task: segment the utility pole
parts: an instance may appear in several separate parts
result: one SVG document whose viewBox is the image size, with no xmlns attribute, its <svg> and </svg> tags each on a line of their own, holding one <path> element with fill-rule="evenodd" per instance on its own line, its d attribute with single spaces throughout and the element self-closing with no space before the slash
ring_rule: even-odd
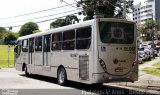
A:
<svg viewBox="0 0 160 95">
<path fill-rule="evenodd" d="M 126 4 L 127 4 L 126 0 L 123 0 L 124 5 L 123 6 L 123 18 L 126 19 Z"/>
<path fill-rule="evenodd" d="M 153 13 L 151 14 L 152 18 L 151 26 L 152 36 L 152 42 L 154 40 L 154 36 L 153 25 Z"/>
<path fill-rule="evenodd" d="M 150 14 L 152 16 L 151 20 L 152 18 L 151 25 L 151 38 L 152 42 L 151 46 L 153 49 L 152 53 L 153 51 L 153 58 L 155 58 L 155 53 L 154 52 L 155 48 L 154 39 L 154 30 L 153 29 L 154 25 L 153 18 L 153 14 L 154 13 Z"/>
</svg>

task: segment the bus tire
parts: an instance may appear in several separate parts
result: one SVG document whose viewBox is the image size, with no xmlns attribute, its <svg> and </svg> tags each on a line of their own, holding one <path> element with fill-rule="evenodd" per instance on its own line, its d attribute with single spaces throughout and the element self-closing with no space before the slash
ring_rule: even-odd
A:
<svg viewBox="0 0 160 95">
<path fill-rule="evenodd" d="M 62 67 L 61 66 L 58 70 L 57 76 L 58 84 L 61 85 L 65 85 L 67 80 L 67 75 L 66 70 Z"/>
<path fill-rule="evenodd" d="M 28 77 L 29 77 L 29 73 L 28 72 L 27 67 L 26 65 L 24 69 L 25 71 L 25 76 Z"/>
<path fill-rule="evenodd" d="M 91 87 L 95 88 L 99 87 L 98 88 L 102 86 L 104 84 L 102 83 L 94 83 L 96 84 L 91 84 Z"/>
</svg>

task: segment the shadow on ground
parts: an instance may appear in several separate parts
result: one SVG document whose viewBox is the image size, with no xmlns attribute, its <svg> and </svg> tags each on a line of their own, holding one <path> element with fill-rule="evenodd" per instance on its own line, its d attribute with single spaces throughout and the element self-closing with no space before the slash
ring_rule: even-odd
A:
<svg viewBox="0 0 160 95">
<path fill-rule="evenodd" d="M 94 95 L 92 94 L 97 95 L 160 95 L 158 94 L 149 93 L 147 89 L 145 90 L 137 91 L 139 90 L 133 90 L 125 88 L 113 86 L 104 85 L 100 86 L 89 85 L 76 82 L 70 81 L 69 80 L 65 86 L 66 87 L 73 88 L 71 89 L 76 89 L 77 91 L 81 91 L 81 94 L 84 95 Z M 30 75 L 29 78 L 43 81 L 56 84 L 58 85 L 57 79 L 55 78 L 49 77 L 38 75 Z M 23 73 L 21 76 L 25 77 L 25 76 Z"/>
</svg>

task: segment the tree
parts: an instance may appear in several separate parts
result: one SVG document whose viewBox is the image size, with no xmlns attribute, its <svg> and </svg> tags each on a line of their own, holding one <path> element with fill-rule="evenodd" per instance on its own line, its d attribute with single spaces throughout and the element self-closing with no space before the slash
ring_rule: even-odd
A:
<svg viewBox="0 0 160 95">
<path fill-rule="evenodd" d="M 39 30 L 39 28 L 37 24 L 33 22 L 27 22 L 29 23 L 25 23 L 21 28 L 19 32 L 19 36 L 23 36 L 27 35 L 32 34 L 34 30 Z"/>
<path fill-rule="evenodd" d="M 41 30 L 35 30 L 34 29 L 33 34 L 35 33 L 42 32 Z"/>
<path fill-rule="evenodd" d="M 86 20 L 93 19 L 94 14 L 95 16 L 94 12 L 96 12 L 98 14 L 103 14 L 105 18 L 110 18 L 117 17 L 122 18 L 123 10 L 124 10 L 123 8 L 124 0 L 80 0 L 83 2 L 78 2 L 78 5 L 77 6 L 83 5 L 82 8 L 83 6 L 84 14 L 87 16 L 83 19 Z M 126 12 L 129 13 L 132 11 L 133 7 L 133 1 L 126 1 L 126 8 L 127 8 Z"/>
<path fill-rule="evenodd" d="M 156 22 L 152 20 L 146 20 L 144 24 L 143 25 L 146 29 L 150 29 L 154 27 L 155 25 L 156 27 Z"/>
<path fill-rule="evenodd" d="M 3 37 L 2 38 L 6 45 L 7 44 L 11 44 L 11 42 L 16 40 L 17 38 L 16 34 L 12 32 L 8 31 L 3 35 Z"/>
<path fill-rule="evenodd" d="M 144 26 L 142 25 L 137 25 L 137 29 L 139 33 L 139 34 L 143 35 L 146 34 L 146 30 Z"/>
<path fill-rule="evenodd" d="M 156 22 L 152 20 L 147 20 L 143 23 L 145 24 L 140 25 L 137 27 L 139 32 L 143 35 L 145 35 L 143 38 L 143 40 L 152 40 L 152 36 L 151 36 L 153 33 L 153 27 L 156 27 Z"/>
<path fill-rule="evenodd" d="M 73 15 L 69 15 L 67 16 L 63 19 L 58 19 L 50 24 L 50 28 L 55 28 L 64 26 L 69 25 L 76 22 L 76 21 L 79 22 L 79 18 L 78 20 L 77 16 Z"/>
<path fill-rule="evenodd" d="M 1 40 L 3 36 L 6 31 L 6 29 L 2 27 L 0 27 L 0 38 Z"/>
</svg>

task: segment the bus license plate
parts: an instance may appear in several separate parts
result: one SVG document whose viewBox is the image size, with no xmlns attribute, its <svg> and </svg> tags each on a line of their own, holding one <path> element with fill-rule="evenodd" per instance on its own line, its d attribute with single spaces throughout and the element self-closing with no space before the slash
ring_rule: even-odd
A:
<svg viewBox="0 0 160 95">
<path fill-rule="evenodd" d="M 119 68 L 115 68 L 115 72 L 123 72 L 123 67 L 117 67 Z"/>
</svg>

